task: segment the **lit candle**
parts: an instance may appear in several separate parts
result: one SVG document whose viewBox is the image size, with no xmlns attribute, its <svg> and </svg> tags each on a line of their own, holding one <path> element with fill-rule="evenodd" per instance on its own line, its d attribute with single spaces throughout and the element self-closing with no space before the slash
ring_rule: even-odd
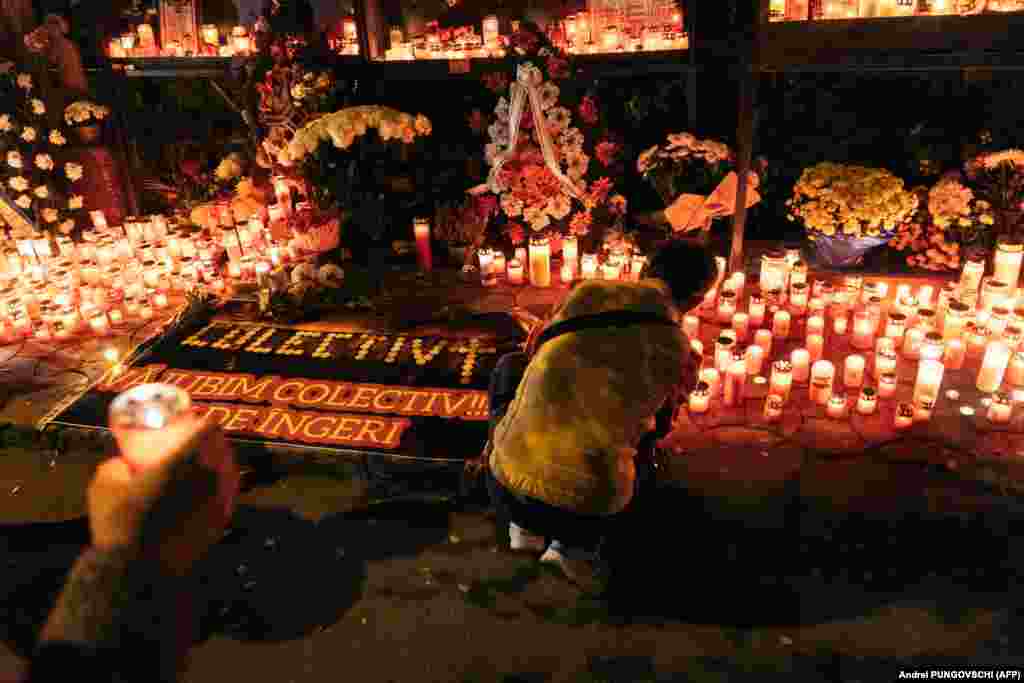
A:
<svg viewBox="0 0 1024 683">
<path fill-rule="evenodd" d="M 847 316 L 843 314 L 835 316 L 833 320 L 833 329 L 835 334 L 840 335 L 845 335 L 848 329 L 849 320 Z"/>
<path fill-rule="evenodd" d="M 781 396 L 784 400 L 788 400 L 792 386 L 793 376 L 793 365 L 789 362 L 784 360 L 780 360 L 773 363 L 770 379 L 770 393 Z"/>
<path fill-rule="evenodd" d="M 872 415 L 877 409 L 878 396 L 874 388 L 868 387 L 864 387 L 861 392 L 860 396 L 857 403 L 857 413 L 864 415 Z"/>
<path fill-rule="evenodd" d="M 1008 384 L 1014 387 L 1019 387 L 1024 386 L 1024 353 L 1018 352 L 1014 352 L 1008 365 L 1005 379 Z"/>
<path fill-rule="evenodd" d="M 747 337 L 749 329 L 749 318 L 748 314 L 741 312 L 737 312 L 732 317 L 732 328 L 736 335 L 737 340 L 741 342 L 745 341 Z"/>
<path fill-rule="evenodd" d="M 733 361 L 725 374 L 725 381 L 723 395 L 723 402 L 725 406 L 732 407 L 743 400 L 746 377 L 746 362 L 742 359 Z"/>
<path fill-rule="evenodd" d="M 914 409 L 912 405 L 908 403 L 899 403 L 896 408 L 894 419 L 894 425 L 896 429 L 905 429 L 911 427 L 914 421 Z"/>
<path fill-rule="evenodd" d="M 761 372 L 765 355 L 763 348 L 755 344 L 748 347 L 746 351 L 747 374 L 753 376 L 759 375 Z"/>
<path fill-rule="evenodd" d="M 428 218 L 420 217 L 415 219 L 413 223 L 418 265 L 423 271 L 432 271 L 431 233 L 431 226 Z"/>
<path fill-rule="evenodd" d="M 904 336 L 904 343 L 902 349 L 903 356 L 909 359 L 915 359 L 919 358 L 922 345 L 926 334 L 919 328 L 914 328 L 907 331 Z"/>
<path fill-rule="evenodd" d="M 826 405 L 831 396 L 835 373 L 835 366 L 830 362 L 826 360 L 819 360 L 812 365 L 811 372 L 811 380 L 809 388 L 809 394 L 810 400 L 820 405 Z"/>
<path fill-rule="evenodd" d="M 574 273 L 572 268 L 567 263 L 563 263 L 560 269 L 560 275 L 562 283 L 568 285 L 572 283 L 574 279 Z"/>
<path fill-rule="evenodd" d="M 562 238 L 562 258 L 563 266 L 568 265 L 574 278 L 578 268 L 578 240 L 576 236 L 571 235 Z"/>
<path fill-rule="evenodd" d="M 1012 406 L 1009 395 L 1002 393 L 996 393 L 993 396 L 987 412 L 987 417 L 989 421 L 995 424 L 1005 424 L 1009 422 L 1012 414 Z"/>
<path fill-rule="evenodd" d="M 597 270 L 597 258 L 595 254 L 590 254 L 584 253 L 581 258 L 581 272 L 582 278 L 586 280 L 595 279 Z"/>
<path fill-rule="evenodd" d="M 1024 245 L 1019 240 L 1011 238 L 1000 238 L 997 242 L 993 257 L 993 279 L 1010 284 L 1010 288 L 1016 288 L 1020 277 L 1022 262 L 1024 262 Z"/>
<path fill-rule="evenodd" d="M 978 390 L 984 393 L 992 393 L 998 390 L 1003 380 L 1011 355 L 1009 347 L 1001 341 L 992 341 L 988 345 L 983 358 L 976 385 Z"/>
<path fill-rule="evenodd" d="M 895 373 L 897 366 L 897 356 L 895 352 L 887 348 L 876 351 L 874 363 L 874 373 L 876 378 L 888 373 Z"/>
<path fill-rule="evenodd" d="M 863 350 L 867 350 L 872 348 L 874 344 L 874 332 L 871 317 L 867 311 L 858 311 L 854 314 L 853 333 L 851 340 L 851 346 L 857 349 Z"/>
<path fill-rule="evenodd" d="M 751 295 L 749 303 L 749 314 L 750 324 L 755 327 L 760 327 L 764 321 L 766 310 L 766 306 L 762 297 L 758 295 Z"/>
<path fill-rule="evenodd" d="M 776 394 L 769 394 L 766 398 L 763 412 L 765 420 L 769 422 L 775 422 L 781 417 L 785 400 L 783 397 Z"/>
<path fill-rule="evenodd" d="M 920 358 L 941 361 L 943 357 L 944 347 L 942 336 L 936 332 L 930 332 L 926 334 L 920 353 Z"/>
<path fill-rule="evenodd" d="M 803 348 L 799 348 L 792 351 L 790 360 L 793 371 L 793 382 L 803 383 L 808 381 L 809 377 L 811 357 L 809 351 Z"/>
<path fill-rule="evenodd" d="M 754 343 L 763 349 L 766 356 L 770 356 L 772 348 L 773 336 L 771 331 L 766 329 L 760 329 L 755 332 L 754 339 Z"/>
<path fill-rule="evenodd" d="M 491 268 L 495 276 L 505 275 L 506 271 L 506 258 L 504 252 L 499 250 L 495 250 Z"/>
<path fill-rule="evenodd" d="M 898 376 L 894 373 L 890 372 L 879 375 L 878 380 L 878 395 L 882 398 L 890 398 L 895 395 L 898 385 Z"/>
<path fill-rule="evenodd" d="M 483 44 L 488 47 L 497 47 L 499 43 L 499 21 L 497 15 L 487 15 L 482 22 L 482 36 Z"/>
<path fill-rule="evenodd" d="M 156 292 L 153 296 L 152 301 L 154 308 L 165 308 L 169 305 L 169 301 L 166 293 L 162 292 Z"/>
<path fill-rule="evenodd" d="M 688 403 L 689 411 L 696 414 L 702 414 L 708 411 L 712 392 L 710 386 L 707 382 L 702 381 L 697 383 L 696 387 L 689 395 Z"/>
<path fill-rule="evenodd" d="M 784 339 L 788 337 L 790 331 L 791 317 L 787 311 L 780 310 L 775 312 L 773 319 L 772 335 L 781 338 L 779 339 Z"/>
<path fill-rule="evenodd" d="M 885 330 L 885 336 L 897 340 L 898 344 L 902 339 L 906 329 L 907 315 L 895 311 L 889 314 Z"/>
<path fill-rule="evenodd" d="M 802 315 L 806 310 L 808 299 L 808 288 L 806 282 L 792 284 L 790 295 L 790 305 L 796 315 Z"/>
<path fill-rule="evenodd" d="M 715 346 L 715 366 L 720 373 L 724 374 L 728 369 L 732 362 L 732 354 L 735 347 L 735 340 L 728 336 L 724 335 L 718 337 Z"/>
<path fill-rule="evenodd" d="M 683 317 L 683 324 L 682 328 L 685 335 L 691 339 L 698 339 L 699 337 L 700 318 L 696 315 L 688 314 Z"/>
<path fill-rule="evenodd" d="M 523 264 L 517 259 L 513 258 L 507 262 L 507 274 L 508 282 L 513 285 L 519 285 L 523 284 L 524 274 Z"/>
<path fill-rule="evenodd" d="M 964 364 L 966 356 L 966 347 L 963 341 L 957 338 L 947 340 L 945 346 L 943 360 L 945 367 L 952 370 L 958 370 L 962 368 Z"/>
<path fill-rule="evenodd" d="M 733 316 L 736 312 L 736 297 L 735 292 L 729 291 L 723 291 L 719 297 L 718 308 L 718 322 L 722 324 L 727 324 L 731 322 Z"/>
<path fill-rule="evenodd" d="M 826 412 L 828 417 L 835 419 L 841 419 L 846 415 L 847 399 L 845 394 L 837 393 L 832 395 L 827 402 Z"/>
<path fill-rule="evenodd" d="M 89 326 L 94 333 L 100 336 L 104 336 L 110 333 L 111 330 L 109 320 L 103 311 L 96 311 L 89 319 Z"/>
<path fill-rule="evenodd" d="M 201 34 L 205 43 L 209 45 L 219 45 L 219 30 L 217 26 L 213 24 L 206 24 L 201 26 Z"/>
<path fill-rule="evenodd" d="M 620 268 L 619 264 L 609 260 L 602 264 L 602 276 L 604 280 L 614 281 L 619 280 L 620 274 Z"/>
<path fill-rule="evenodd" d="M 726 288 L 735 292 L 737 301 L 742 299 L 745 286 L 745 273 L 741 271 L 732 273 Z"/>
<path fill-rule="evenodd" d="M 864 356 L 857 354 L 848 356 L 845 360 L 844 369 L 844 385 L 849 388 L 861 387 L 863 379 L 866 362 Z"/>
<path fill-rule="evenodd" d="M 961 273 L 960 284 L 961 290 L 973 291 L 976 292 L 980 289 L 985 270 L 985 254 L 979 250 L 968 254 Z"/>
<path fill-rule="evenodd" d="M 934 295 L 934 287 L 930 285 L 923 285 L 918 292 L 917 297 L 920 306 L 926 308 L 930 307 L 931 302 Z"/>
<path fill-rule="evenodd" d="M 700 374 L 700 381 L 706 383 L 709 388 L 711 398 L 717 396 L 720 385 L 721 379 L 719 372 L 714 368 L 704 368 Z"/>
<path fill-rule="evenodd" d="M 824 335 L 825 325 L 825 318 L 819 315 L 809 316 L 806 323 L 806 333 L 808 336 L 813 335 Z"/>
<path fill-rule="evenodd" d="M 631 279 L 634 281 L 639 281 L 643 273 L 647 261 L 646 256 L 640 255 L 633 255 L 631 269 Z"/>
<path fill-rule="evenodd" d="M 943 332 L 946 339 L 952 339 L 961 336 L 970 318 L 971 311 L 969 306 L 957 300 L 953 300 L 948 303 L 944 320 Z"/>
<path fill-rule="evenodd" d="M 810 358 L 811 362 L 815 362 L 823 357 L 824 343 L 824 337 L 818 333 L 807 336 L 806 345 Z"/>
<path fill-rule="evenodd" d="M 913 419 L 916 423 L 930 420 L 936 399 L 936 395 L 927 394 L 923 394 L 913 401 Z"/>
<path fill-rule="evenodd" d="M 250 37 L 246 35 L 242 35 L 240 36 L 233 36 L 233 40 L 236 53 L 242 55 L 247 55 L 250 50 Z"/>
<path fill-rule="evenodd" d="M 922 396 L 938 396 L 944 373 L 944 366 L 940 361 L 928 359 L 920 361 L 913 394 L 913 398 L 915 402 Z"/>
<path fill-rule="evenodd" d="M 993 306 L 987 325 L 989 331 L 992 336 L 1002 336 L 1006 329 L 1009 322 L 1010 312 L 1008 308 L 1001 306 Z"/>
</svg>

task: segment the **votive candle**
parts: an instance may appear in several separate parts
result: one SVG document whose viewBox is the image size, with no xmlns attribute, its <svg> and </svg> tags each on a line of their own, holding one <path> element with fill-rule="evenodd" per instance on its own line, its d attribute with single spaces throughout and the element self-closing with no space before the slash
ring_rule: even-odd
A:
<svg viewBox="0 0 1024 683">
<path fill-rule="evenodd" d="M 857 349 L 863 350 L 867 350 L 872 348 L 874 344 L 874 331 L 871 317 L 867 311 L 857 311 L 854 316 L 853 334 L 851 340 L 851 346 Z"/>
<path fill-rule="evenodd" d="M 1015 387 L 1024 386 L 1024 353 L 1018 352 L 1013 353 L 1006 372 L 1005 379 L 1008 384 Z"/>
<path fill-rule="evenodd" d="M 976 386 L 978 390 L 984 393 L 993 393 L 999 389 L 1010 360 L 1011 354 L 1009 347 L 1001 341 L 996 340 L 989 343 L 984 356 L 977 380 Z"/>
<path fill-rule="evenodd" d="M 864 387 L 861 392 L 856 408 L 858 413 L 864 415 L 872 415 L 877 409 L 878 396 L 876 390 L 870 387 Z"/>
<path fill-rule="evenodd" d="M 508 282 L 513 285 L 519 285 L 523 284 L 524 278 L 524 271 L 522 262 L 514 258 L 507 262 L 507 272 Z"/>
<path fill-rule="evenodd" d="M 912 405 L 908 403 L 899 403 L 896 408 L 894 419 L 894 425 L 896 429 L 905 429 L 911 427 L 914 421 L 914 409 Z"/>
<path fill-rule="evenodd" d="M 762 297 L 758 295 L 752 295 L 749 301 L 748 312 L 749 310 L 749 321 L 752 326 L 759 327 L 763 324 L 766 311 L 766 306 Z"/>
<path fill-rule="evenodd" d="M 688 405 L 690 413 L 702 414 L 708 411 L 712 394 L 711 387 L 706 381 L 699 381 L 694 390 L 689 393 Z"/>
<path fill-rule="evenodd" d="M 890 398 L 895 395 L 898 385 L 898 376 L 892 372 L 880 374 L 878 378 L 878 395 L 882 398 Z"/>
<path fill-rule="evenodd" d="M 993 396 L 987 412 L 987 417 L 989 421 L 995 424 L 1005 424 L 1010 421 L 1012 413 L 1012 406 L 1009 395 L 1002 393 L 996 393 Z"/>
<path fill-rule="evenodd" d="M 837 393 L 830 396 L 827 402 L 826 412 L 828 417 L 835 419 L 841 419 L 846 415 L 847 399 L 845 394 Z"/>
<path fill-rule="evenodd" d="M 429 219 L 424 217 L 416 217 L 413 223 L 418 265 L 423 271 L 432 271 L 431 233 L 431 227 Z"/>
<path fill-rule="evenodd" d="M 921 349 L 925 338 L 925 334 L 920 328 L 914 328 L 907 331 L 904 336 L 904 341 L 902 349 L 902 355 L 909 359 L 915 359 L 919 358 Z"/>
<path fill-rule="evenodd" d="M 793 382 L 803 383 L 809 381 L 810 365 L 811 360 L 809 351 L 803 348 L 799 348 L 792 351 L 790 361 L 792 366 Z"/>
<path fill-rule="evenodd" d="M 944 366 L 941 362 L 936 360 L 927 359 L 921 361 L 919 365 L 913 395 L 915 403 L 922 396 L 938 396 L 940 389 L 944 373 Z"/>
<path fill-rule="evenodd" d="M 551 286 L 550 251 L 550 244 L 547 236 L 535 236 L 530 239 L 529 246 L 529 267 L 531 284 L 538 287 L 547 287 Z"/>
<path fill-rule="evenodd" d="M 779 360 L 772 364 L 772 369 L 770 379 L 770 393 L 776 394 L 783 397 L 784 400 L 788 400 L 791 390 L 793 378 L 793 369 L 792 365 L 789 361 Z"/>
<path fill-rule="evenodd" d="M 966 357 L 966 347 L 962 339 L 958 338 L 953 338 L 946 341 L 943 358 L 943 363 L 947 369 L 958 370 L 963 367 Z"/>
<path fill-rule="evenodd" d="M 788 311 L 779 310 L 774 313 L 773 320 L 772 335 L 784 339 L 789 336 L 791 321 L 791 317 Z"/>
<path fill-rule="evenodd" d="M 836 315 L 833 319 L 833 330 L 836 335 L 845 335 L 848 329 L 849 321 L 847 315 Z"/>
<path fill-rule="evenodd" d="M 862 386 L 866 362 L 864 356 L 858 354 L 854 354 L 846 357 L 844 365 L 844 385 L 851 388 Z"/>
<path fill-rule="evenodd" d="M 720 373 L 714 368 L 704 368 L 700 374 L 700 380 L 708 385 L 711 398 L 717 396 L 721 381 Z"/>
<path fill-rule="evenodd" d="M 742 357 L 738 360 L 734 359 L 725 374 L 725 379 L 723 395 L 723 402 L 725 406 L 732 407 L 743 400 L 746 377 L 746 364 Z"/>
<path fill-rule="evenodd" d="M 806 333 L 808 336 L 816 334 L 819 335 L 824 335 L 825 325 L 825 319 L 821 316 L 816 315 L 808 317 L 806 324 Z"/>
<path fill-rule="evenodd" d="M 774 422 L 781 418 L 785 401 L 784 397 L 776 394 L 769 394 L 766 398 L 763 413 L 765 420 L 769 422 Z"/>
<path fill-rule="evenodd" d="M 809 394 L 810 400 L 820 405 L 825 405 L 831 396 L 835 373 L 835 366 L 830 362 L 826 360 L 819 360 L 812 365 L 811 372 L 811 379 L 809 387 Z"/>
<path fill-rule="evenodd" d="M 765 357 L 764 349 L 758 345 L 754 344 L 747 347 L 746 352 L 747 374 L 753 376 L 760 375 Z"/>
<path fill-rule="evenodd" d="M 771 331 L 766 329 L 760 329 L 755 332 L 754 339 L 754 343 L 758 346 L 763 349 L 766 356 L 770 356 L 771 354 L 773 339 L 773 335 Z"/>
<path fill-rule="evenodd" d="M 683 317 L 683 324 L 682 328 L 685 335 L 691 339 L 699 339 L 700 319 L 697 315 L 688 314 Z"/>
<path fill-rule="evenodd" d="M 747 313 L 737 312 L 732 317 L 732 328 L 736 334 L 736 337 L 739 342 L 744 342 L 748 336 L 749 324 L 749 317 Z"/>
<path fill-rule="evenodd" d="M 815 362 L 823 357 L 824 343 L 824 339 L 823 335 L 817 334 L 812 334 L 807 337 L 806 341 L 806 345 L 810 358 L 811 362 Z"/>
<path fill-rule="evenodd" d="M 718 322 L 722 324 L 727 324 L 731 322 L 733 316 L 736 312 L 736 296 L 735 292 L 729 291 L 723 291 L 719 297 L 718 306 Z"/>
<path fill-rule="evenodd" d="M 597 271 L 597 258 L 595 254 L 588 254 L 586 253 L 582 255 L 581 262 L 581 277 L 586 280 L 595 279 Z"/>
<path fill-rule="evenodd" d="M 572 277 L 574 277 L 578 268 L 578 262 L 579 258 L 578 251 L 578 238 L 574 235 L 570 235 L 562 238 L 562 259 L 563 265 L 568 265 L 572 273 Z"/>
</svg>

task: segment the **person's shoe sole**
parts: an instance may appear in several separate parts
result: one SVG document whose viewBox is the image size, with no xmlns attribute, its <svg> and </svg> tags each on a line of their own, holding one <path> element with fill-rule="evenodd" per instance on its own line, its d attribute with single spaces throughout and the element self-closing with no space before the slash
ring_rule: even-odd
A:
<svg viewBox="0 0 1024 683">
<path fill-rule="evenodd" d="M 510 525 L 509 529 L 510 549 L 516 551 L 526 551 L 538 553 L 544 552 L 547 547 L 546 541 L 543 537 L 534 535 Z"/>
</svg>

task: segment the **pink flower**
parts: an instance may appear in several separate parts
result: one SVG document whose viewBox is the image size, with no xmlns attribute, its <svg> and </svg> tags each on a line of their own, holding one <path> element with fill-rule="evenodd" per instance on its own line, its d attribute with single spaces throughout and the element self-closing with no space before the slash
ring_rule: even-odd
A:
<svg viewBox="0 0 1024 683">
<path fill-rule="evenodd" d="M 582 100 L 579 106 L 579 113 L 584 122 L 590 125 L 596 124 L 599 119 L 599 110 L 595 99 L 590 96 L 585 96 Z"/>
<path fill-rule="evenodd" d="M 564 79 L 569 77 L 570 73 L 570 66 L 568 60 L 557 56 L 551 56 L 548 60 L 547 64 L 548 70 L 548 74 L 551 79 Z"/>
<path fill-rule="evenodd" d="M 595 149 L 595 154 L 599 161 L 605 166 L 609 166 L 614 162 L 617 155 L 620 150 L 620 145 L 606 140 L 599 143 Z"/>
</svg>

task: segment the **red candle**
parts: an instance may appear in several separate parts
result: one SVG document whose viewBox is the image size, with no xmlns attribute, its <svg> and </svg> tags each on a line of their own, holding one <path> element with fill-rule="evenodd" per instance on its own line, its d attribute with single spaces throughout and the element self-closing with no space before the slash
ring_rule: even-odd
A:
<svg viewBox="0 0 1024 683">
<path fill-rule="evenodd" d="M 416 218 L 414 221 L 414 231 L 417 254 L 417 258 L 419 266 L 422 270 L 428 271 L 432 271 L 432 257 L 430 239 L 430 224 L 428 218 Z"/>
</svg>

